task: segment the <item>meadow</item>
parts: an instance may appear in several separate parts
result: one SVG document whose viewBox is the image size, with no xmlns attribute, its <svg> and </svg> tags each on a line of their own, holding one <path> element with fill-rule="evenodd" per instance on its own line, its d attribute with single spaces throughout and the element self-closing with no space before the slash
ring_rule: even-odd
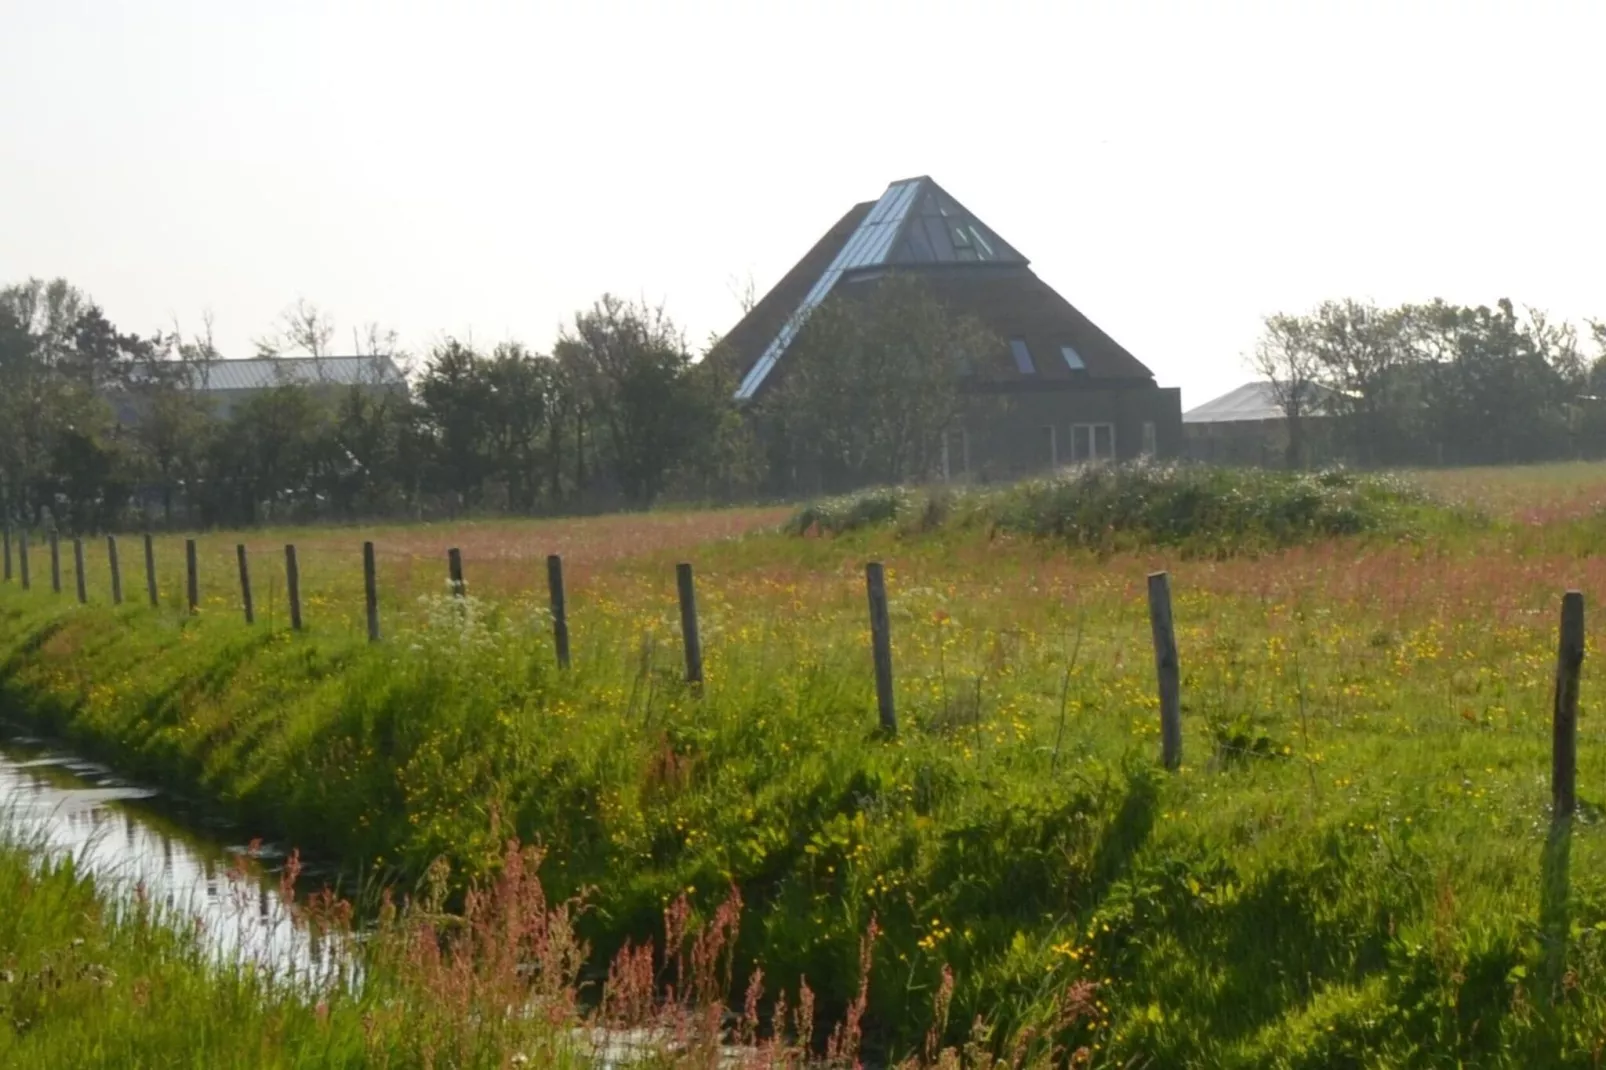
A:
<svg viewBox="0 0 1606 1070">
<path fill-rule="evenodd" d="M 77 606 L 69 554 L 63 595 L 52 594 L 36 541 L 32 590 L 0 589 L 0 713 L 61 734 L 122 770 L 199 795 L 306 850 L 342 860 L 369 888 L 444 888 L 451 903 L 505 874 L 509 838 L 541 846 L 540 878 L 551 903 L 577 899 L 575 927 L 592 949 L 580 981 L 600 982 L 623 948 L 651 939 L 683 900 L 689 930 L 730 932 L 734 1002 L 814 994 L 821 1034 L 846 1019 L 878 1058 L 967 1043 L 1018 1064 L 1054 1061 L 1090 1066 L 1598 1066 L 1606 1050 L 1606 740 L 1586 659 L 1579 741 L 1580 815 L 1556 830 L 1549 811 L 1550 714 L 1560 593 L 1586 592 L 1590 649 L 1597 649 L 1595 597 L 1605 589 L 1606 467 L 1559 467 L 1396 476 L 1426 493 L 1352 524 L 1355 491 L 1333 511 L 1304 483 L 1289 493 L 1328 520 L 1207 537 L 1096 536 L 1086 515 L 1039 526 L 930 502 L 845 524 L 793 523 L 785 510 L 199 536 L 202 609 L 185 613 L 181 540 L 158 539 L 159 609 L 143 605 L 143 566 L 131 540 L 123 547 L 126 604 L 109 606 L 100 544 L 88 556 L 90 605 Z M 1163 771 L 1145 576 L 1170 572 L 1182 670 L 1183 767 Z M 886 563 L 900 726 L 894 737 L 877 732 L 862 568 L 872 559 Z M 705 684 L 682 682 L 674 563 L 696 565 Z M 574 665 L 555 666 L 545 586 L 545 556 L 565 556 Z M 365 642 L 360 547 L 376 543 L 383 641 Z M 288 630 L 278 554 L 298 544 L 307 629 Z M 240 617 L 234 547 L 251 551 L 257 623 Z M 469 598 L 453 599 L 445 581 L 447 547 L 462 548 Z M 1217 516 L 1251 516 L 1271 484 L 1231 493 Z"/>
</svg>

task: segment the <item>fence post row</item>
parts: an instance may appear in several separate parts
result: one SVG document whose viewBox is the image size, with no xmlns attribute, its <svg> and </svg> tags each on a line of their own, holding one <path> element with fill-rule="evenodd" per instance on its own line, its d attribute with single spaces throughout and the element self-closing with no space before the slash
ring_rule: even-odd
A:
<svg viewBox="0 0 1606 1070">
<path fill-rule="evenodd" d="M 893 675 L 890 639 L 890 623 L 883 565 L 878 561 L 866 565 L 866 578 L 874 663 L 874 671 L 880 728 L 887 733 L 896 733 L 897 725 L 893 685 Z"/>
<path fill-rule="evenodd" d="M 156 573 L 153 536 L 149 533 L 145 533 L 143 537 L 144 559 L 145 563 L 147 591 L 150 604 L 152 608 L 157 608 L 159 604 L 159 590 Z"/>
<path fill-rule="evenodd" d="M 1176 770 L 1182 762 L 1182 739 L 1180 719 L 1180 668 L 1173 621 L 1169 577 L 1164 571 L 1151 574 L 1148 578 L 1148 596 L 1159 691 L 1163 766 L 1169 770 Z"/>
<path fill-rule="evenodd" d="M 76 594 L 80 604 L 87 604 L 87 590 L 85 573 L 83 543 L 81 537 L 74 537 L 73 544 Z"/>
<path fill-rule="evenodd" d="M 1577 719 L 1580 671 L 1585 652 L 1584 604 L 1582 593 L 1575 590 L 1565 592 L 1562 604 L 1556 673 L 1553 715 L 1553 819 L 1560 820 L 1571 816 L 1576 808 Z"/>
<path fill-rule="evenodd" d="M 106 536 L 111 592 L 114 605 L 122 605 L 123 598 L 117 538 L 113 535 Z"/>
<path fill-rule="evenodd" d="M 1554 692 L 1552 758 L 1553 815 L 1560 820 L 1576 811 L 1577 722 L 1581 667 L 1585 652 L 1584 600 L 1581 591 L 1566 591 L 1562 601 Z M 1148 598 L 1160 704 L 1162 764 L 1171 771 L 1181 766 L 1180 673 L 1168 572 L 1160 571 L 1148 575 Z M 890 619 L 883 564 L 874 561 L 865 565 L 879 722 L 883 731 L 897 731 L 890 637 Z M 676 568 L 687 683 L 699 686 L 704 680 L 693 566 L 683 561 Z M 570 666 L 570 641 L 561 555 L 553 554 L 546 559 L 557 662 L 564 670 Z M 380 641 L 375 545 L 368 540 L 362 545 L 367 632 L 370 642 Z M 284 553 L 291 628 L 298 631 L 303 627 L 297 552 L 294 544 L 285 544 Z M 189 613 L 197 613 L 199 601 L 196 539 L 185 539 L 186 588 Z M 246 546 L 238 544 L 236 548 L 245 622 L 255 623 Z M 109 534 L 106 540 L 113 604 L 121 605 L 123 594 L 117 537 Z M 153 536 L 143 535 L 147 591 L 153 608 L 159 604 Z M 17 570 L 23 590 L 31 589 L 28 531 L 17 531 Z M 82 538 L 73 538 L 78 602 L 88 602 Z M 447 551 L 453 595 L 463 597 L 466 591 L 459 548 Z M 49 536 L 52 588 L 61 592 L 60 537 L 53 531 Z M 4 529 L 5 580 L 12 579 L 11 531 Z"/>
<path fill-rule="evenodd" d="M 449 577 L 452 593 L 456 597 L 464 597 L 465 593 L 461 553 L 456 547 L 448 549 Z"/>
<path fill-rule="evenodd" d="M 296 547 L 292 544 L 286 544 L 284 550 L 286 579 L 290 621 L 292 630 L 298 631 L 302 629 L 302 617 L 297 556 Z"/>
<path fill-rule="evenodd" d="M 191 538 L 185 540 L 186 572 L 186 590 L 189 615 L 195 615 L 198 609 L 198 578 L 196 548 L 196 541 Z"/>
<path fill-rule="evenodd" d="M 244 620 L 249 625 L 254 624 L 254 609 L 249 574 L 247 551 L 245 544 L 237 544 L 237 556 Z"/>
<path fill-rule="evenodd" d="M 570 651 L 568 626 L 566 616 L 566 604 L 561 555 L 554 554 L 547 557 L 547 564 L 551 610 L 553 621 L 553 628 L 557 662 L 561 669 L 568 669 L 570 665 Z"/>
<path fill-rule="evenodd" d="M 377 596 L 377 586 L 374 545 L 370 540 L 363 543 L 363 562 L 366 615 L 368 639 L 370 643 L 379 642 L 380 636 Z"/>
<path fill-rule="evenodd" d="M 688 684 L 699 685 L 703 682 L 702 658 L 698 625 L 693 571 L 691 563 L 678 563 L 676 569 L 685 661 L 685 679 Z"/>
</svg>

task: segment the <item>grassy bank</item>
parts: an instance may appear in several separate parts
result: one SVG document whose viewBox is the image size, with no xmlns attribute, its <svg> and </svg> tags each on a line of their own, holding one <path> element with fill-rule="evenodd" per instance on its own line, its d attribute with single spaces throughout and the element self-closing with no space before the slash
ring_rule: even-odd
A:
<svg viewBox="0 0 1606 1070">
<path fill-rule="evenodd" d="M 106 897 L 66 859 L 45 860 L 17 843 L 0 845 L 0 1020 L 0 1065 L 47 1068 L 118 1068 L 175 1065 L 219 1067 L 356 1067 L 376 1064 L 375 1054 L 395 1050 L 398 1065 L 409 1065 L 401 1033 L 376 1038 L 364 1022 L 368 1009 L 338 994 L 323 998 L 292 992 L 247 969 L 216 961 L 204 948 L 204 941 L 178 916 L 168 916 L 147 901 Z"/>
<path fill-rule="evenodd" d="M 383 644 L 361 641 L 355 534 L 302 582 L 321 602 L 305 634 L 240 620 L 227 595 L 233 539 L 202 540 L 209 601 L 195 620 L 170 608 L 78 606 L 39 590 L 0 597 L 0 701 L 139 773 L 202 792 L 313 846 L 412 882 L 439 858 L 462 880 L 499 872 L 505 835 L 543 843 L 547 889 L 556 899 L 590 888 L 580 927 L 602 957 L 654 928 L 681 892 L 706 920 L 738 885 L 746 906 L 736 937 L 736 990 L 757 962 L 772 983 L 808 977 L 826 1019 L 847 1012 L 859 992 L 861 939 L 876 924 L 865 1031 L 878 1050 L 919 1048 L 950 968 L 949 1037 L 960 1040 L 983 1015 L 1003 1049 L 1025 1034 L 1109 1066 L 1144 1057 L 1161 1066 L 1593 1065 L 1606 1041 L 1606 841 L 1596 817 L 1606 781 L 1606 741 L 1586 676 L 1579 763 L 1585 813 L 1563 839 L 1548 838 L 1548 691 L 1560 590 L 1606 591 L 1606 560 L 1575 554 L 1544 525 L 1499 524 L 1403 539 L 1333 534 L 1241 559 L 1182 553 L 1178 546 L 1081 551 L 1035 536 L 944 527 L 923 538 L 872 525 L 833 539 L 768 536 L 587 558 L 570 551 L 574 670 L 556 671 L 539 580 L 549 542 L 540 525 L 506 530 L 502 554 L 468 555 L 471 601 L 445 597 L 440 538 L 404 561 L 389 550 L 418 532 L 376 530 L 385 600 Z M 1143 577 L 1156 566 L 1172 570 L 1184 677 L 1185 767 L 1161 774 Z M 876 738 L 865 630 L 862 562 L 888 562 L 901 725 L 895 741 Z M 707 684 L 700 695 L 680 684 L 672 563 L 697 563 Z M 283 540 L 251 537 L 254 554 Z"/>
<path fill-rule="evenodd" d="M 118 922 L 110 905 L 67 862 L 37 868 L 30 854 L 14 844 L 0 846 L 0 951 L 0 1064 L 11 1066 L 68 1067 L 157 1065 L 181 1051 L 194 1053 L 196 1063 L 222 1067 L 342 1065 L 335 1053 L 344 1047 L 351 1055 L 343 1064 L 356 1066 L 363 1048 L 360 1030 L 348 1029 L 344 1014 L 320 1037 L 313 1002 L 281 998 L 247 974 L 212 968 L 194 939 L 155 922 L 147 909 Z M 306 1057 L 319 1048 L 331 1058 L 314 1064 Z M 265 1044 L 271 1022 L 278 1042 Z"/>
<path fill-rule="evenodd" d="M 947 528 L 1026 536 L 1103 551 L 1167 546 L 1209 556 L 1233 556 L 1332 537 L 1366 533 L 1413 537 L 1475 519 L 1470 510 L 1451 508 L 1429 496 L 1418 484 L 1392 476 L 1331 471 L 1316 473 L 1230 470 L 1193 465 L 1137 463 L 1127 465 L 1066 468 L 1049 476 L 1000 487 L 871 490 L 808 504 L 789 517 L 784 528 L 792 534 L 839 534 L 870 527 L 893 527 L 908 534 L 926 534 Z"/>
<path fill-rule="evenodd" d="M 362 982 L 307 983 L 216 952 L 194 919 L 125 887 L 99 887 L 68 857 L 10 840 L 0 842 L 0 892 L 8 909 L 0 919 L 0 1065 L 74 1069 L 181 1065 L 264 1068 L 573 1068 L 598 1066 L 600 1057 L 629 1056 L 665 1070 L 708 1065 L 774 1070 L 806 1066 L 811 1060 L 793 1038 L 812 1035 L 813 1009 L 806 990 L 792 992 L 794 1011 L 760 1014 L 755 986 L 746 1005 L 728 1010 L 721 997 L 730 963 L 730 932 L 741 916 L 738 900 L 725 903 L 711 926 L 688 928 L 684 902 L 671 904 L 659 939 L 618 955 L 601 985 L 582 985 L 580 974 L 589 952 L 574 932 L 575 902 L 550 903 L 539 879 L 539 851 L 509 843 L 495 879 L 477 886 L 459 913 L 443 912 L 444 888 L 433 882 L 423 895 L 383 909 L 362 934 Z M 350 905 L 321 893 L 295 903 L 290 897 L 295 865 L 293 855 L 280 888 L 298 923 L 349 944 Z M 858 1051 L 859 1033 L 851 1021 L 831 1034 L 824 1051 L 848 1060 Z M 655 984 L 655 973 L 675 978 L 676 996 Z M 254 909 L 249 893 L 240 899 L 242 915 Z"/>
</svg>

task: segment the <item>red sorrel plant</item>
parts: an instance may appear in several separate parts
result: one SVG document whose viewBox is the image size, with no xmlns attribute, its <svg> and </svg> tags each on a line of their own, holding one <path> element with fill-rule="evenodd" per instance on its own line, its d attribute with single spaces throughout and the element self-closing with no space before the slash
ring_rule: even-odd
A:
<svg viewBox="0 0 1606 1070">
<path fill-rule="evenodd" d="M 398 905 L 384 892 L 370 954 L 371 1005 L 364 1022 L 372 1054 L 381 1065 L 397 1060 L 425 1065 L 503 1065 L 517 1054 L 519 1066 L 584 1058 L 648 1056 L 659 1066 L 784 1070 L 811 1065 L 859 1069 L 878 923 L 873 917 L 859 947 L 859 988 L 818 1058 L 810 1051 L 815 1029 L 815 997 L 805 980 L 800 982 L 793 1007 L 784 991 L 777 993 L 764 1029 L 764 974 L 755 964 L 747 979 L 739 1014 L 727 1008 L 744 901 L 736 887 L 706 919 L 697 919 L 684 893 L 665 906 L 663 945 L 625 943 L 612 960 L 594 1007 L 584 1011 L 580 995 L 588 947 L 577 938 L 573 919 L 585 905 L 580 897 L 552 905 L 538 877 L 543 851 L 508 840 L 497 878 L 467 891 L 460 916 L 441 912 L 447 871 L 435 866 L 419 900 Z M 1001 1063 L 986 1054 L 988 1029 L 980 1020 L 963 1050 L 940 1047 L 955 987 L 954 974 L 944 967 L 924 1050 L 900 1065 L 905 1070 L 987 1064 L 1019 1068 L 1046 1054 L 1049 1061 L 1078 1065 L 1087 1052 L 1044 1051 L 1023 1033 Z M 324 891 L 296 905 L 293 892 L 301 861 L 292 853 L 280 878 L 285 901 L 298 918 L 328 932 L 350 931 L 351 905 Z M 1052 1031 L 1070 1029 L 1093 1014 L 1096 988 L 1085 982 L 1066 991 Z"/>
</svg>

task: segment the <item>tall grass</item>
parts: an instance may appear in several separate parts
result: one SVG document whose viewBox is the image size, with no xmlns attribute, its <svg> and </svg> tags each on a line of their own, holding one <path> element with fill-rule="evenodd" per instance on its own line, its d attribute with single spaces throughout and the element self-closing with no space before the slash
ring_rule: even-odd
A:
<svg viewBox="0 0 1606 1070">
<path fill-rule="evenodd" d="M 1324 535 L 1225 559 L 1170 542 L 1090 553 L 1024 525 L 990 532 L 952 519 L 924 539 L 875 523 L 834 539 L 759 537 L 577 570 L 570 587 L 575 670 L 554 668 L 542 591 L 469 584 L 484 601 L 387 604 L 386 643 L 368 647 L 343 594 L 301 635 L 245 625 L 224 605 L 190 620 L 167 609 L 74 607 L 41 591 L 0 597 L 0 707 L 55 727 L 131 771 L 204 793 L 282 838 L 368 865 L 408 889 L 445 859 L 453 904 L 506 871 L 505 840 L 540 843 L 548 902 L 587 897 L 573 924 L 597 971 L 662 926 L 663 911 L 685 895 L 688 927 L 709 926 L 738 888 L 729 991 L 734 1006 L 760 969 L 766 992 L 812 986 L 819 1022 L 857 1019 L 867 1052 L 897 1055 L 970 1039 L 1005 1055 L 1085 1052 L 1091 1066 L 1590 1065 L 1606 1042 L 1606 852 L 1594 815 L 1606 777 L 1606 738 L 1585 694 L 1579 762 L 1586 814 L 1565 840 L 1550 840 L 1545 778 L 1556 597 L 1567 586 L 1606 592 L 1606 558 L 1559 552 L 1546 528 L 1468 525 L 1448 538 L 1430 521 L 1409 539 Z M 1185 765 L 1176 776 L 1161 773 L 1143 575 L 1157 566 L 1172 569 L 1183 671 Z M 888 562 L 901 725 L 895 740 L 876 738 L 861 564 L 872 555 Z M 707 684 L 698 692 L 679 683 L 673 559 L 697 562 Z M 861 955 L 873 919 L 868 988 L 860 1013 Z M 226 563 L 227 536 L 207 550 Z"/>
<path fill-rule="evenodd" d="M 0 890 L 8 907 L 0 934 L 0 1065 L 46 1068 L 123 1067 L 181 1063 L 214 1067 L 588 1067 L 629 1058 L 667 1067 L 723 1065 L 734 1070 L 772 1070 L 815 1063 L 813 999 L 805 984 L 788 1004 L 784 992 L 771 1000 L 759 975 L 750 976 L 742 1006 L 727 1010 L 733 938 L 742 912 L 734 893 L 704 926 L 691 926 L 684 896 L 666 909 L 661 939 L 621 949 L 587 1007 L 580 977 L 588 955 L 573 926 L 579 902 L 549 903 L 538 877 L 539 852 L 510 843 L 496 879 L 469 892 L 460 913 L 444 913 L 442 881 L 434 880 L 421 899 L 385 906 L 363 940 L 364 981 L 307 988 L 235 960 L 220 961 L 206 949 L 203 933 L 180 912 L 163 909 L 137 891 L 131 901 L 102 891 L 77 871 L 74 859 L 0 842 Z M 299 923 L 332 934 L 350 932 L 350 905 L 321 893 L 293 908 Z M 837 1065 L 856 1055 L 861 1034 L 852 1016 L 835 1027 L 819 1054 Z M 294 855 L 284 877 L 285 902 L 293 903 Z"/>
</svg>

